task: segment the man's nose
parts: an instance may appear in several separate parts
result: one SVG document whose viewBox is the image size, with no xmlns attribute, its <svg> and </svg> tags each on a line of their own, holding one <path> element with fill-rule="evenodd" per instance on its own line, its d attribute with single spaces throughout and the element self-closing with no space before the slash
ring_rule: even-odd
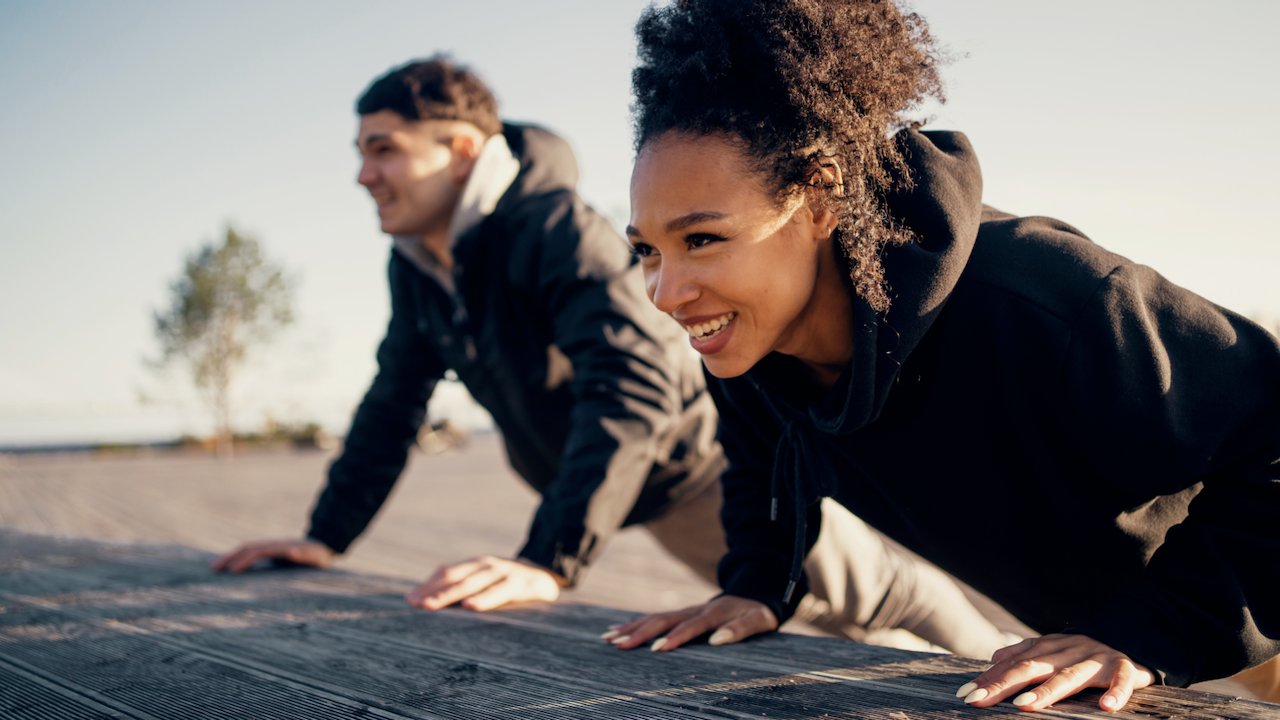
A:
<svg viewBox="0 0 1280 720">
<path fill-rule="evenodd" d="M 362 161 L 357 177 L 357 183 L 367 188 L 371 186 L 376 180 L 377 175 L 376 170 L 373 164 L 367 161 Z"/>
</svg>

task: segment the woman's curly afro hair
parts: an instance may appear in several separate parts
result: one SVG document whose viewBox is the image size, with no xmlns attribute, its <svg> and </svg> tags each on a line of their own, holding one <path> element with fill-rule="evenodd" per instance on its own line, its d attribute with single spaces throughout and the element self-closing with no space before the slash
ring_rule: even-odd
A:
<svg viewBox="0 0 1280 720">
<path fill-rule="evenodd" d="M 880 256 L 886 246 L 907 241 L 910 233 L 890 221 L 883 199 L 894 184 L 911 182 L 892 134 L 910 123 L 905 115 L 929 98 L 944 100 L 938 70 L 940 59 L 924 19 L 903 11 L 891 0 L 678 0 L 669 6 L 648 8 L 637 23 L 638 63 L 633 73 L 636 150 L 663 133 L 674 131 L 696 135 L 724 134 L 740 142 L 779 200 L 809 184 L 816 165 L 840 164 L 844 191 L 828 186 L 827 194 L 840 219 L 836 237 L 847 257 L 854 290 L 875 310 L 886 311 L 890 302 Z"/>
</svg>

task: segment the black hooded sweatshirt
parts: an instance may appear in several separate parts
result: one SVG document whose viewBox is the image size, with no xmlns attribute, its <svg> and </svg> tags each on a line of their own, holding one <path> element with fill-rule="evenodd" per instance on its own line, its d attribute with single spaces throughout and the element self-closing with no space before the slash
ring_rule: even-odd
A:
<svg viewBox="0 0 1280 720">
<path fill-rule="evenodd" d="M 355 414 L 342 454 L 330 467 L 328 482 L 314 506 L 308 535 L 341 553 L 364 530 L 399 478 L 435 385 L 451 368 L 501 429 L 510 463 L 543 497 L 518 556 L 551 569 L 573 584 L 620 526 L 649 520 L 716 479 L 724 464 L 716 437 L 715 411 L 696 361 L 689 356 L 683 331 L 645 298 L 641 271 L 623 239 L 576 194 L 577 166 L 568 144 L 547 130 L 506 123 L 503 136 L 520 165 L 516 178 L 489 215 L 459 237 L 454 248 L 453 293 L 394 250 L 389 264 L 392 316 L 377 355 L 379 371 Z"/>
<path fill-rule="evenodd" d="M 1049 218 L 1016 218 L 982 205 L 980 171 L 967 140 L 960 134 L 906 130 L 899 135 L 915 185 L 889 198 L 890 212 L 914 232 L 914 243 L 890 249 L 884 260 L 894 305 L 880 316 L 855 298 L 853 359 L 832 388 L 816 387 L 795 359 L 772 353 L 740 378 L 708 380 L 721 414 L 721 438 L 729 458 L 723 514 L 731 550 L 718 569 L 725 592 L 763 601 L 785 620 L 806 588 L 799 563 L 818 534 L 818 498 L 829 495 L 880 530 L 993 598 L 1038 632 L 1080 632 L 1118 649 L 1176 685 L 1227 675 L 1280 654 L 1280 346 L 1266 330 L 1095 244 L 1074 228 Z"/>
</svg>

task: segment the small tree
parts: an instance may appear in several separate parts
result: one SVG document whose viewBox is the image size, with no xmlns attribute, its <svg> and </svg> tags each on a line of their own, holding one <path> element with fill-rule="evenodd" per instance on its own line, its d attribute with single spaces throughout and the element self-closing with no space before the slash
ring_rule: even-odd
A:
<svg viewBox="0 0 1280 720">
<path fill-rule="evenodd" d="M 250 347 L 268 342 L 278 330 L 292 322 L 292 283 L 281 268 L 266 258 L 258 241 L 228 226 L 221 244 L 210 242 L 188 257 L 181 275 L 171 285 L 169 309 L 154 314 L 156 333 L 162 347 L 162 365 L 179 358 L 189 365 L 196 386 L 204 395 L 214 413 L 218 454 L 230 454 L 232 450 L 231 412 L 231 384 Z"/>
</svg>

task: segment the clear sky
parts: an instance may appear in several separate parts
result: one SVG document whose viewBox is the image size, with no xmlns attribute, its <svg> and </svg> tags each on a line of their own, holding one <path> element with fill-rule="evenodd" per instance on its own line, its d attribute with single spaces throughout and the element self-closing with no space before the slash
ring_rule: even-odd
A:
<svg viewBox="0 0 1280 720">
<path fill-rule="evenodd" d="M 565 135 L 580 155 L 583 196 L 620 226 L 627 218 L 627 186 L 632 155 L 628 111 L 634 21 L 646 3 L 637 0 L 395 1 L 356 3 L 317 0 L 187 3 L 0 0 L 0 444 L 168 437 L 208 431 L 207 414 L 181 374 L 158 375 L 144 364 L 158 354 L 151 323 L 186 255 L 230 223 L 261 238 L 269 253 L 298 276 L 297 324 L 247 366 L 237 390 L 239 426 L 255 429 L 267 414 L 285 421 L 316 419 L 340 433 L 374 371 L 373 354 L 389 312 L 384 272 L 389 243 L 378 231 L 372 204 L 355 182 L 353 101 L 371 78 L 407 59 L 446 49 L 475 67 L 493 86 L 508 118 L 537 121 Z M 1280 66 L 1280 4 L 1270 0 L 1180 1 L 920 0 L 914 4 L 956 58 L 945 70 L 949 103 L 931 110 L 931 127 L 964 130 L 983 163 L 985 201 L 1010 212 L 1059 216 L 1111 249 L 1152 266 L 1186 287 L 1244 314 L 1280 319 L 1280 235 L 1270 217 L 1280 186 L 1280 133 L 1270 126 L 1280 114 L 1275 85 Z M 449 388 L 444 408 L 462 412 L 457 390 Z"/>
</svg>

